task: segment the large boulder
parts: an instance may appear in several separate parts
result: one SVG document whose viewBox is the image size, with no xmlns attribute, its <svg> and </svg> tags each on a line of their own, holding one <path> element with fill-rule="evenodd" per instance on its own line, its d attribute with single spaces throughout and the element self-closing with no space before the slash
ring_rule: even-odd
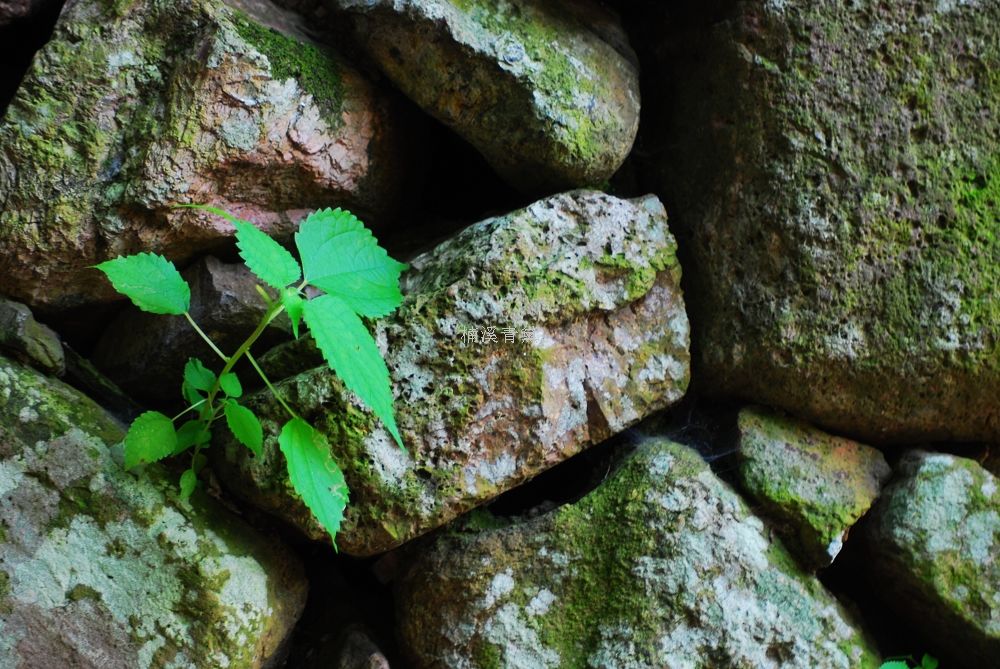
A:
<svg viewBox="0 0 1000 669">
<path fill-rule="evenodd" d="M 689 285 L 698 373 L 706 390 L 783 408 L 830 429 L 872 442 L 1000 439 L 1000 291 L 1000 85 L 1000 3 L 926 0 L 838 2 L 831 0 L 751 1 L 734 3 L 729 18 L 674 49 L 664 63 L 672 79 L 667 113 L 648 118 L 666 134 L 657 139 L 661 191 L 693 268 Z"/>
<path fill-rule="evenodd" d="M 499 174 L 516 187 L 534 193 L 601 184 L 616 171 L 630 151 L 638 127 L 639 105 L 638 68 L 616 19 L 588 0 L 335 0 L 332 4 L 354 14 L 359 41 L 388 77 L 410 98 L 473 145 Z"/>
<path fill-rule="evenodd" d="M 680 271 L 663 207 L 654 196 L 625 201 L 598 192 L 580 191 L 546 198 L 516 212 L 477 223 L 413 261 L 402 281 L 404 303 L 394 314 L 375 323 L 374 334 L 386 358 L 395 397 L 396 416 L 407 450 L 400 450 L 384 428 L 325 366 L 300 373 L 277 385 L 292 407 L 329 438 L 333 457 L 344 470 L 352 498 L 337 544 L 349 554 L 371 554 L 386 550 L 438 526 L 681 398 L 688 382 L 688 325 L 679 285 Z M 235 493 L 289 520 L 316 539 L 326 535 L 289 486 L 285 463 L 275 438 L 285 419 L 284 409 L 265 391 L 248 400 L 264 421 L 267 436 L 262 458 L 248 457 L 246 448 L 228 440 L 218 468 Z"/>
<path fill-rule="evenodd" d="M 949 666 L 974 668 L 995 665 L 1000 655 L 1000 481 L 972 460 L 944 454 L 915 451 L 905 454 L 896 469 L 896 476 L 873 509 L 867 533 L 870 577 L 888 607 L 949 655 L 945 659 Z"/>
<path fill-rule="evenodd" d="M 69 0 L 50 40 L 38 54 L 0 125 L 0 273 L 5 293 L 47 313 L 117 299 L 110 285 L 90 265 L 121 254 L 150 249 L 180 261 L 233 237 L 232 226 L 209 214 L 171 207 L 185 203 L 207 203 L 229 210 L 275 234 L 290 234 L 307 209 L 331 205 L 346 205 L 365 220 L 383 218 L 396 204 L 403 179 L 397 167 L 405 160 L 404 125 L 389 100 L 331 52 L 311 42 L 292 17 L 263 2 L 231 0 L 240 10 L 216 0 L 138 0 L 125 4 L 91 0 Z"/>
<path fill-rule="evenodd" d="M 0 667 L 104 667 L 108 669 L 191 666 L 262 667 L 276 655 L 304 606 L 306 586 L 299 563 L 277 543 L 259 535 L 207 497 L 197 493 L 189 503 L 178 500 L 175 480 L 153 465 L 136 477 L 122 469 L 121 427 L 87 398 L 60 382 L 0 356 L 0 574 Z"/>
<path fill-rule="evenodd" d="M 643 442 L 601 485 L 581 500 L 531 520 L 472 533 L 446 532 L 411 552 L 416 554 L 399 581 L 396 592 L 402 643 L 416 667 L 618 668 L 683 667 L 692 669 L 875 668 L 878 658 L 847 614 L 815 578 L 800 572 L 780 543 L 769 540 L 765 526 L 692 449 L 660 438 Z"/>
<path fill-rule="evenodd" d="M 892 472 L 881 451 L 848 439 L 828 434 L 810 425 L 763 408 L 752 407 L 742 410 L 738 417 L 739 444 L 738 457 L 738 474 L 742 487 L 777 526 L 786 543 L 806 565 L 815 568 L 828 566 L 838 555 L 851 528 L 868 511 Z"/>
</svg>

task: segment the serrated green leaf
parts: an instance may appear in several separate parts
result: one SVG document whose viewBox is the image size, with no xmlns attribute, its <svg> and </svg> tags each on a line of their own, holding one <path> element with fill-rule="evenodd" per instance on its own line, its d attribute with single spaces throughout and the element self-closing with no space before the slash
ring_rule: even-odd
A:
<svg viewBox="0 0 1000 669">
<path fill-rule="evenodd" d="M 280 448 L 285 457 L 291 483 L 306 505 L 333 540 L 339 530 L 349 495 L 342 471 L 332 458 L 325 437 L 300 418 L 295 418 L 286 423 L 278 438 Z"/>
<path fill-rule="evenodd" d="M 161 256 L 149 253 L 141 253 L 134 255 L 116 258 L 94 266 L 105 274 L 117 291 L 128 297 L 139 308 L 150 313 L 180 315 L 188 310 L 190 303 L 190 289 L 173 264 Z"/>
<path fill-rule="evenodd" d="M 318 347 L 331 368 L 341 379 L 382 421 L 399 446 L 403 445 L 394 416 L 389 374 L 377 345 L 360 319 L 344 301 L 334 295 L 323 295 L 307 302 L 304 307 L 304 316 Z"/>
<path fill-rule="evenodd" d="M 280 289 L 289 284 L 298 281 L 301 277 L 301 269 L 298 263 L 288 251 L 266 234 L 250 223 L 239 219 L 221 209 L 207 205 L 190 204 L 177 206 L 181 208 L 192 208 L 215 214 L 229 221 L 236 230 L 237 245 L 241 256 L 250 270 L 259 278 L 272 287 Z"/>
<path fill-rule="evenodd" d="M 236 374 L 232 372 L 227 372 L 220 377 L 219 382 L 221 388 L 226 395 L 233 398 L 238 398 L 242 396 L 243 390 L 240 382 Z"/>
<path fill-rule="evenodd" d="M 199 359 L 190 357 L 185 366 L 183 374 L 184 382 L 195 389 L 208 392 L 216 382 L 216 376 L 212 371 L 205 367 Z"/>
<path fill-rule="evenodd" d="M 195 489 L 197 484 L 197 476 L 193 470 L 189 469 L 184 471 L 180 478 L 179 486 L 180 488 L 180 496 L 182 500 L 188 500 Z"/>
<path fill-rule="evenodd" d="M 171 419 L 161 413 L 153 411 L 147 411 L 136 418 L 127 432 L 124 442 L 125 469 L 130 469 L 140 464 L 155 462 L 173 454 L 177 443 L 177 438 Z"/>
<path fill-rule="evenodd" d="M 370 231 L 353 215 L 338 208 L 334 210 L 326 209 L 314 212 L 301 224 L 295 236 L 295 242 L 301 256 L 305 279 L 310 284 L 342 299 L 358 314 L 369 317 L 378 317 L 388 314 L 400 304 L 402 297 L 399 287 L 399 275 L 407 266 L 392 259 L 378 243 Z"/>
<path fill-rule="evenodd" d="M 173 455 L 179 454 L 192 446 L 209 443 L 211 437 L 211 433 L 209 428 L 205 421 L 200 419 L 193 419 L 184 423 L 176 432 L 176 445 Z"/>
<path fill-rule="evenodd" d="M 299 337 L 299 329 L 305 300 L 292 288 L 287 288 L 282 294 L 281 301 L 288 315 L 292 325 L 293 333 L 296 339 Z"/>
<path fill-rule="evenodd" d="M 234 437 L 252 451 L 254 455 L 260 457 L 263 443 L 263 432 L 260 422 L 251 410 L 238 404 L 235 400 L 229 399 L 224 406 L 224 413 L 228 426 Z"/>
<path fill-rule="evenodd" d="M 236 230 L 237 247 L 248 268 L 262 281 L 275 288 L 280 289 L 299 280 L 301 276 L 301 268 L 290 252 L 249 222 L 235 220 L 233 224 Z"/>
</svg>

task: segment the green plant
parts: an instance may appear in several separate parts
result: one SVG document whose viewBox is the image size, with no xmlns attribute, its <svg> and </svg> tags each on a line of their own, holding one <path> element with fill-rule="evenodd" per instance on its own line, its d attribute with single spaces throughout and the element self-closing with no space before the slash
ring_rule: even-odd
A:
<svg viewBox="0 0 1000 669">
<path fill-rule="evenodd" d="M 130 468 L 192 450 L 191 463 L 180 478 L 181 498 L 188 498 L 197 485 L 197 476 L 208 460 L 202 452 L 210 444 L 212 423 L 223 418 L 235 438 L 259 457 L 263 443 L 263 427 L 253 412 L 239 402 L 243 387 L 232 368 L 245 357 L 289 416 L 277 439 L 286 460 L 290 481 L 302 500 L 333 539 L 338 531 L 349 494 L 341 469 L 332 458 L 325 437 L 297 415 L 266 376 L 249 350 L 270 322 L 286 311 L 296 338 L 303 319 L 330 368 L 375 413 L 401 448 L 403 444 L 394 418 L 388 370 L 378 348 L 361 318 L 385 316 L 400 304 L 399 275 L 407 266 L 392 259 L 358 218 L 341 209 L 316 211 L 303 221 L 294 237 L 301 265 L 289 251 L 248 222 L 239 220 L 220 209 L 198 205 L 188 205 L 226 218 L 235 227 L 237 245 L 248 268 L 261 280 L 258 290 L 267 308 L 255 329 L 231 356 L 223 353 L 190 316 L 190 288 L 170 261 L 151 252 L 116 258 L 95 266 L 140 309 L 156 314 L 183 315 L 224 363 L 218 375 L 194 357 L 185 365 L 181 393 L 189 406 L 173 418 L 156 411 L 146 411 L 131 424 L 124 441 L 125 467 Z M 305 293 L 307 285 L 324 292 L 310 300 Z M 189 414 L 194 415 L 175 429 L 175 423 Z"/>
<path fill-rule="evenodd" d="M 884 662 L 879 669 L 937 669 L 939 662 L 936 658 L 928 654 L 923 654 L 919 665 L 912 656 L 903 656 L 891 658 Z"/>
</svg>

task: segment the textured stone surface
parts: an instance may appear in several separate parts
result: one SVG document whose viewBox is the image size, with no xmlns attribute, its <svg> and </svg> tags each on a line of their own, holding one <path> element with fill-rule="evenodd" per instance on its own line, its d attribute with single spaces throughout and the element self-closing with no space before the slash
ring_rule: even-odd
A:
<svg viewBox="0 0 1000 669">
<path fill-rule="evenodd" d="M 190 357 L 197 357 L 217 372 L 222 362 L 183 317 L 151 314 L 129 306 L 121 315 L 110 323 L 91 356 L 94 364 L 125 391 L 146 401 L 179 401 L 184 363 Z M 256 327 L 266 308 L 255 287 L 259 281 L 242 263 L 233 264 L 223 263 L 212 257 L 206 257 L 181 273 L 191 286 L 190 313 L 198 325 L 223 351 L 231 354 Z M 273 345 L 284 336 L 291 337 L 289 320 L 283 317 L 272 322 L 261 338 L 261 346 Z"/>
<path fill-rule="evenodd" d="M 396 589 L 402 643 L 417 667 L 485 668 L 612 667 L 619 669 L 682 667 L 694 669 L 875 668 L 878 659 L 846 614 L 815 578 L 801 573 L 780 543 L 768 541 L 766 528 L 727 485 L 714 476 L 695 451 L 667 440 L 653 439 L 643 443 L 601 485 L 578 502 L 531 520 L 477 532 L 441 534 L 422 548 Z"/>
<path fill-rule="evenodd" d="M 874 502 L 892 472 L 880 451 L 854 441 L 827 434 L 807 424 L 761 408 L 749 408 L 741 411 L 738 418 L 739 438 L 739 475 L 742 486 L 778 525 L 789 547 L 810 567 L 826 567 L 839 553 L 850 529 Z"/>
<path fill-rule="evenodd" d="M 51 380 L 26 367 L 0 357 L 0 571 L 0 667 L 103 667 L 107 669 L 196 666 L 261 667 L 270 659 L 290 631 L 305 602 L 305 582 L 296 560 L 271 539 L 265 540 L 199 492 L 188 504 L 177 500 L 175 480 L 156 467 L 147 467 L 139 478 L 122 469 L 120 447 L 110 446 L 121 439 L 122 429 L 91 401 L 57 380 Z"/>
<path fill-rule="evenodd" d="M 408 451 L 398 449 L 389 435 L 324 366 L 297 375 L 278 385 L 297 412 L 328 436 L 334 458 L 345 471 L 352 498 L 337 545 L 350 554 L 370 554 L 385 550 L 438 526 L 682 397 L 688 381 L 688 325 L 679 285 L 680 269 L 662 205 L 652 196 L 627 202 L 598 192 L 580 191 L 546 198 L 514 213 L 480 222 L 414 260 L 402 280 L 405 299 L 397 313 L 376 323 L 374 333 L 386 358 L 395 396 L 396 417 Z M 283 516 L 317 539 L 325 536 L 289 486 L 284 462 L 274 438 L 286 415 L 267 393 L 252 400 L 268 434 L 262 459 L 245 457 L 246 449 L 229 441 L 219 470 L 232 489 L 263 508 Z M 495 328 L 496 342 L 468 344 L 462 334 L 472 328 Z M 509 343 L 503 330 L 509 327 L 517 331 Z"/>
<path fill-rule="evenodd" d="M 972 460 L 949 455 L 914 451 L 906 454 L 896 468 L 896 475 L 872 510 L 873 520 L 868 526 L 871 575 L 887 604 L 895 613 L 952 655 L 945 660 L 957 667 L 993 666 L 1000 657 L 1000 481 Z"/>
<path fill-rule="evenodd" d="M 670 115 L 651 122 L 668 132 L 660 141 L 661 191 L 692 265 L 689 301 L 704 388 L 785 409 L 830 429 L 870 441 L 997 440 L 1000 436 L 1000 233 L 1000 2 L 840 1 L 734 2 L 733 14 L 670 63 L 676 80 Z"/>
<path fill-rule="evenodd" d="M 66 363 L 62 344 L 57 334 L 47 326 L 36 321 L 31 312 L 25 305 L 0 298 L 0 348 L 6 353 L 23 360 L 45 372 L 60 375 L 65 371 Z"/>
<path fill-rule="evenodd" d="M 232 226 L 209 214 L 170 208 L 177 203 L 211 203 L 246 218 L 272 233 L 289 234 L 307 209 L 343 204 L 369 222 L 396 205 L 401 180 L 395 169 L 405 158 L 402 121 L 386 98 L 335 56 L 309 42 L 289 16 L 260 0 L 244 0 L 241 5 L 256 17 L 214 0 L 138 0 L 124 4 L 90 0 L 69 0 L 50 42 L 40 51 L 0 125 L 0 268 L 6 294 L 35 308 L 54 311 L 118 298 L 102 276 L 88 266 L 117 255 L 152 249 L 178 261 L 232 237 Z"/>
<path fill-rule="evenodd" d="M 616 22 L 586 0 L 563 1 L 515 0 L 337 0 L 332 4 L 356 14 L 358 38 L 386 74 L 409 97 L 472 144 L 509 183 L 533 193 L 600 184 L 618 168 L 630 150 L 638 125 L 639 101 L 638 68 Z"/>
</svg>

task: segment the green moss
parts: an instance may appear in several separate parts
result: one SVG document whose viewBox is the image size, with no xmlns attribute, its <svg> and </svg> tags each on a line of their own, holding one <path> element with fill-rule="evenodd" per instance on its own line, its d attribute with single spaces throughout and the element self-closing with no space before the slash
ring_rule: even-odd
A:
<svg viewBox="0 0 1000 669">
<path fill-rule="evenodd" d="M 344 91 L 339 64 L 329 51 L 310 43 L 301 42 L 274 29 L 260 24 L 243 14 L 237 14 L 233 22 L 240 35 L 267 57 L 270 64 L 272 77 L 279 81 L 294 79 L 307 92 L 311 94 L 316 102 L 329 115 L 333 128 L 342 125 L 341 113 L 343 105 Z"/>
<path fill-rule="evenodd" d="M 76 584 L 71 590 L 66 593 L 67 600 L 73 602 L 85 599 L 89 599 L 98 602 L 102 600 L 101 593 L 93 588 L 84 584 Z"/>
</svg>

